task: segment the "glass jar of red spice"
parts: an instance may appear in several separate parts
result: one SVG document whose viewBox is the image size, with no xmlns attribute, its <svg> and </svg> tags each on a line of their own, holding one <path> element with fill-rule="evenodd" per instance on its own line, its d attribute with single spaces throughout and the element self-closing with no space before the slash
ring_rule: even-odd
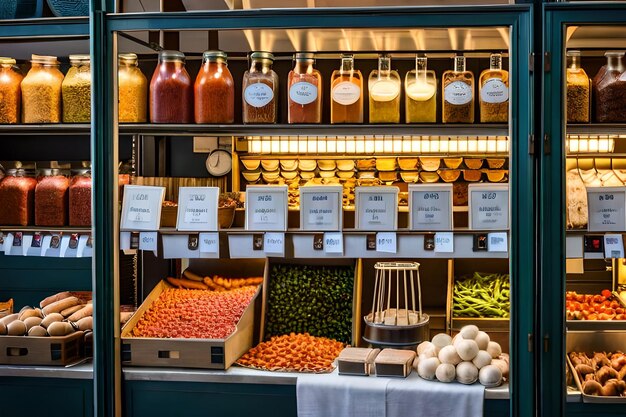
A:
<svg viewBox="0 0 626 417">
<path fill-rule="evenodd" d="M 18 70 L 15 59 L 10 58 L 0 57 L 0 124 L 12 124 L 19 123 L 20 119 L 21 103 L 21 84 L 23 77 Z"/>
<path fill-rule="evenodd" d="M 313 68 L 314 62 L 314 54 L 302 52 L 295 54 L 295 65 L 293 70 L 288 74 L 288 123 L 321 123 L 322 105 L 322 79 L 319 71 Z"/>
<path fill-rule="evenodd" d="M 192 123 L 193 119 L 193 83 L 188 73 L 185 68 L 185 56 L 182 52 L 165 50 L 159 52 L 159 59 L 150 84 L 150 121 L 154 123 Z"/>
<path fill-rule="evenodd" d="M 7 174 L 0 183 L 0 221 L 0 225 L 21 226 L 26 226 L 33 223 L 35 190 L 37 184 L 37 180 L 22 169 L 12 169 L 7 171 Z"/>
<path fill-rule="evenodd" d="M 257 51 L 250 54 L 251 65 L 249 70 L 244 73 L 242 90 L 243 106 L 243 123 L 277 123 L 278 75 L 273 71 L 272 66 L 274 59 L 274 55 L 268 52 Z"/>
<path fill-rule="evenodd" d="M 57 169 L 45 169 L 39 171 L 39 180 L 36 187 L 35 194 L 35 226 L 65 226 L 67 222 L 69 187 L 69 179 Z"/>
<path fill-rule="evenodd" d="M 82 227 L 91 226 L 91 208 L 92 182 L 91 173 L 88 169 L 73 170 L 69 188 L 69 225 L 73 227 Z"/>
<path fill-rule="evenodd" d="M 195 82 L 194 89 L 194 101 L 195 123 L 234 123 L 234 97 L 235 91 L 233 78 L 227 66 L 227 54 L 222 51 L 206 51 L 203 55 L 203 62 Z"/>
</svg>

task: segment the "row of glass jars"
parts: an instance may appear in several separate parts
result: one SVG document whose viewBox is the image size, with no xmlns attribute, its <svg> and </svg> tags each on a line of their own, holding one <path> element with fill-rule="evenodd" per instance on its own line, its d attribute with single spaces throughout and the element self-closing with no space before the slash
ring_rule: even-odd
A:
<svg viewBox="0 0 626 417">
<path fill-rule="evenodd" d="M 13 58 L 0 58 L 0 124 L 31 123 L 90 123 L 91 109 L 91 80 L 90 59 L 89 55 L 69 55 L 71 67 L 65 76 L 60 70 L 57 57 L 32 55 L 30 71 L 23 77 Z M 148 88 L 147 80 L 137 66 L 137 56 L 133 54 L 120 55 L 119 76 L 119 118 L 121 122 L 145 122 L 147 113 L 146 97 Z"/>
<path fill-rule="evenodd" d="M 158 64 L 150 84 L 150 121 L 156 123 L 234 123 L 234 99 L 235 91 L 233 78 L 227 66 L 227 55 L 221 51 L 208 51 L 203 54 L 203 63 L 194 85 L 185 68 L 185 55 L 177 51 L 160 51 Z M 243 123 L 277 123 L 278 75 L 272 70 L 273 54 L 266 52 L 252 52 L 251 67 L 243 76 Z M 295 53 L 295 64 L 288 76 L 288 123 L 322 123 L 322 76 L 314 66 L 314 53 Z M 331 79 L 331 123 L 363 123 L 363 75 L 355 68 L 353 55 L 342 55 L 340 69 L 333 72 Z M 371 72 L 368 79 L 370 123 L 399 123 L 402 85 L 398 72 L 392 69 L 390 56 L 382 55 L 378 61 L 378 69 Z M 474 75 L 465 69 L 465 57 L 455 57 L 455 70 L 445 71 L 442 80 L 442 122 L 447 123 L 474 123 Z M 437 80 L 434 71 L 427 69 L 427 58 L 417 56 L 415 69 L 406 74 L 404 86 L 405 94 L 406 123 L 436 123 Z M 508 122 L 509 85 L 508 72 L 502 69 L 502 58 L 500 54 L 492 54 L 490 69 L 483 71 L 479 80 L 479 97 L 481 122 Z"/>
<path fill-rule="evenodd" d="M 7 170 L 7 174 L 0 182 L 0 225 L 7 226 L 25 226 L 32 225 L 50 227 L 64 226 L 85 227 L 91 225 L 91 196 L 92 184 L 90 171 L 85 169 L 72 171 L 71 178 L 58 169 L 47 169 L 39 170 L 36 177 L 23 168 Z"/>
<path fill-rule="evenodd" d="M 591 111 L 593 106 L 594 121 L 603 123 L 626 122 L 626 69 L 623 62 L 625 51 L 609 51 L 604 54 L 607 59 L 606 65 L 602 66 L 591 81 L 580 64 L 580 51 L 570 50 L 567 54 L 569 64 L 566 72 L 567 94 L 567 121 L 571 123 L 588 123 L 591 119 Z"/>
</svg>

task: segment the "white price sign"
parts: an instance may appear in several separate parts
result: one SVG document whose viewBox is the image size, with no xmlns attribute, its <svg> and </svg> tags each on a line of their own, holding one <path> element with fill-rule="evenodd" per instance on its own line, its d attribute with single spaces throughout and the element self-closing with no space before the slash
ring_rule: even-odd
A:
<svg viewBox="0 0 626 417">
<path fill-rule="evenodd" d="M 343 254 L 343 234 L 340 232 L 326 232 L 323 237 L 324 241 L 324 249 L 326 253 L 331 254 Z"/>
<path fill-rule="evenodd" d="M 508 252 L 508 237 L 506 232 L 497 232 L 493 233 L 488 233 L 488 252 Z"/>
<path fill-rule="evenodd" d="M 121 226 L 121 230 L 151 231 L 158 230 L 160 223 L 161 208 L 165 193 L 165 187 L 160 187 L 125 185 L 124 191 Z"/>
<path fill-rule="evenodd" d="M 199 233 L 199 251 L 202 253 L 207 253 L 214 254 L 219 253 L 219 233 Z"/>
<path fill-rule="evenodd" d="M 440 253 L 454 253 L 454 234 L 451 232 L 439 232 L 435 234 L 435 244 L 434 251 Z"/>
<path fill-rule="evenodd" d="M 626 198 L 626 187 L 587 187 L 588 203 L 588 231 L 622 231 L 626 230 L 626 214 L 625 210 Z"/>
<path fill-rule="evenodd" d="M 264 252 L 268 255 L 279 255 L 283 256 L 285 247 L 285 235 L 286 234 L 282 233 L 269 232 L 264 234 Z"/>
<path fill-rule="evenodd" d="M 287 209 L 288 205 L 287 186 L 248 186 L 246 190 L 246 230 L 274 231 L 285 231 L 287 228 Z"/>
<path fill-rule="evenodd" d="M 409 185 L 409 202 L 410 226 L 412 230 L 451 230 L 453 225 L 452 214 L 452 208 L 453 188 L 452 184 L 444 184 L 440 185 L 428 184 Z"/>
<path fill-rule="evenodd" d="M 300 188 L 300 202 L 301 208 L 300 212 L 301 222 L 301 229 L 306 230 L 341 230 L 342 205 L 341 207 L 343 190 L 342 186 L 307 186 Z"/>
<path fill-rule="evenodd" d="M 356 192 L 357 228 L 363 230 L 397 230 L 397 224 L 398 187 L 375 186 L 377 187 L 357 187 Z"/>
<path fill-rule="evenodd" d="M 468 186 L 470 216 L 470 229 L 477 230 L 507 230 L 509 226 L 509 193 L 507 184 L 472 185 Z"/>
<path fill-rule="evenodd" d="M 218 227 L 217 217 L 219 194 L 219 187 L 181 187 L 179 190 L 179 201 L 177 221 L 177 229 L 184 231 L 217 231 Z"/>
<path fill-rule="evenodd" d="M 380 232 L 376 234 L 376 251 L 384 253 L 393 253 L 393 254 L 397 253 L 397 236 L 395 232 Z"/>
<path fill-rule="evenodd" d="M 621 234 L 604 234 L 604 238 L 605 258 L 624 258 L 624 251 L 623 238 Z"/>
</svg>

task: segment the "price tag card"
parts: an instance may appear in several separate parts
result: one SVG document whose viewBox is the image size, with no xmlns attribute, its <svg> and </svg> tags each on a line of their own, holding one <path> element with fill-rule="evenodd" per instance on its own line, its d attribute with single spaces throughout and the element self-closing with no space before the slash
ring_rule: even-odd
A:
<svg viewBox="0 0 626 417">
<path fill-rule="evenodd" d="M 264 250 L 265 254 L 270 255 L 277 255 L 284 256 L 285 246 L 285 233 L 268 232 L 264 234 Z"/>
<path fill-rule="evenodd" d="M 623 238 L 621 234 L 606 234 L 604 236 L 604 240 L 605 258 L 624 258 L 624 251 Z"/>
<path fill-rule="evenodd" d="M 245 206 L 246 214 L 245 218 L 246 230 L 271 231 L 287 231 L 288 187 L 279 185 L 275 186 L 259 186 L 249 185 L 246 189 L 246 199 Z"/>
<path fill-rule="evenodd" d="M 184 231 L 217 231 L 218 227 L 217 212 L 218 214 L 219 187 L 181 187 L 179 190 L 178 202 L 177 225 L 177 230 Z"/>
<path fill-rule="evenodd" d="M 440 253 L 454 253 L 454 234 L 451 232 L 439 232 L 435 234 L 435 242 L 434 251 Z"/>
<path fill-rule="evenodd" d="M 587 187 L 588 207 L 588 231 L 622 231 L 626 230 L 626 213 L 625 209 L 626 199 L 626 187 Z"/>
<path fill-rule="evenodd" d="M 508 184 L 470 184 L 468 188 L 469 212 L 469 225 L 471 230 L 507 230 L 509 227 L 509 191 Z"/>
<path fill-rule="evenodd" d="M 488 234 L 488 244 L 487 246 L 488 252 L 508 252 L 508 237 L 506 232 L 495 232 Z"/>
<path fill-rule="evenodd" d="M 160 223 L 161 209 L 165 193 L 165 187 L 160 187 L 146 186 L 126 185 L 124 188 L 124 193 L 122 209 L 121 229 L 125 231 L 155 231 L 159 229 Z"/>
<path fill-rule="evenodd" d="M 139 249 L 145 251 L 151 251 L 156 252 L 157 248 L 158 232 L 141 232 L 139 235 Z"/>
<path fill-rule="evenodd" d="M 63 235 L 62 234 L 59 249 L 61 258 L 62 257 L 66 257 L 66 256 L 70 257 L 71 253 L 67 253 L 70 245 L 71 236 L 67 235 Z M 51 248 L 52 248 L 55 242 L 54 241 L 54 235 L 51 241 Z"/>
<path fill-rule="evenodd" d="M 431 231 L 446 230 L 453 230 L 453 184 L 415 184 L 409 186 L 409 226 L 411 230 Z"/>
<path fill-rule="evenodd" d="M 376 251 L 386 253 L 397 253 L 397 237 L 395 232 L 380 232 L 376 234 Z"/>
<path fill-rule="evenodd" d="M 362 230 L 397 230 L 398 194 L 399 190 L 398 187 L 386 186 L 365 186 L 363 187 L 356 187 L 355 191 L 356 213 L 356 228 Z"/>
<path fill-rule="evenodd" d="M 90 237 L 90 235 L 81 235 L 79 238 L 77 252 L 77 257 L 91 257 L 91 248 L 86 245 L 88 244 Z"/>
<path fill-rule="evenodd" d="M 219 233 L 199 233 L 199 249 L 201 253 L 218 254 L 219 252 Z"/>
<path fill-rule="evenodd" d="M 340 232 L 326 232 L 323 237 L 324 241 L 324 247 L 325 253 L 330 254 L 343 254 L 343 234 Z"/>
<path fill-rule="evenodd" d="M 300 224 L 302 230 L 337 231 L 342 229 L 342 206 L 343 186 L 332 186 L 307 186 L 299 188 L 300 194 Z"/>
</svg>

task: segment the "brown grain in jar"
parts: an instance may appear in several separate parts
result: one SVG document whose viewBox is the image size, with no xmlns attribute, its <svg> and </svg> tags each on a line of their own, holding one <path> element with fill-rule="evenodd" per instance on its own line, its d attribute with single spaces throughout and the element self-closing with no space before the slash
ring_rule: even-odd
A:
<svg viewBox="0 0 626 417">
<path fill-rule="evenodd" d="M 64 77 L 59 68 L 59 64 L 56 57 L 32 55 L 31 69 L 21 83 L 22 103 L 22 123 L 60 123 L 62 114 L 61 112 L 62 106 L 61 96 L 62 84 Z"/>
<path fill-rule="evenodd" d="M 80 170 L 75 172 L 71 179 L 69 190 L 69 225 L 75 227 L 82 227 L 91 226 L 91 207 L 92 185 L 92 179 L 89 170 Z"/>
<path fill-rule="evenodd" d="M 21 96 L 21 90 L 20 85 L 23 78 L 18 69 L 15 65 L 16 61 L 11 58 L 0 57 L 0 124 L 14 124 L 20 122 Z"/>
<path fill-rule="evenodd" d="M 69 180 L 65 175 L 61 175 L 58 169 L 53 170 L 49 169 L 40 171 L 40 177 L 35 190 L 35 226 L 65 226 L 67 222 L 69 187 Z"/>
<path fill-rule="evenodd" d="M 17 226 L 26 226 L 33 223 L 34 211 L 34 202 L 35 190 L 37 183 L 36 179 L 27 175 L 23 169 L 13 169 L 7 171 L 7 175 L 0 183 L 0 221 L 0 225 Z"/>
</svg>

